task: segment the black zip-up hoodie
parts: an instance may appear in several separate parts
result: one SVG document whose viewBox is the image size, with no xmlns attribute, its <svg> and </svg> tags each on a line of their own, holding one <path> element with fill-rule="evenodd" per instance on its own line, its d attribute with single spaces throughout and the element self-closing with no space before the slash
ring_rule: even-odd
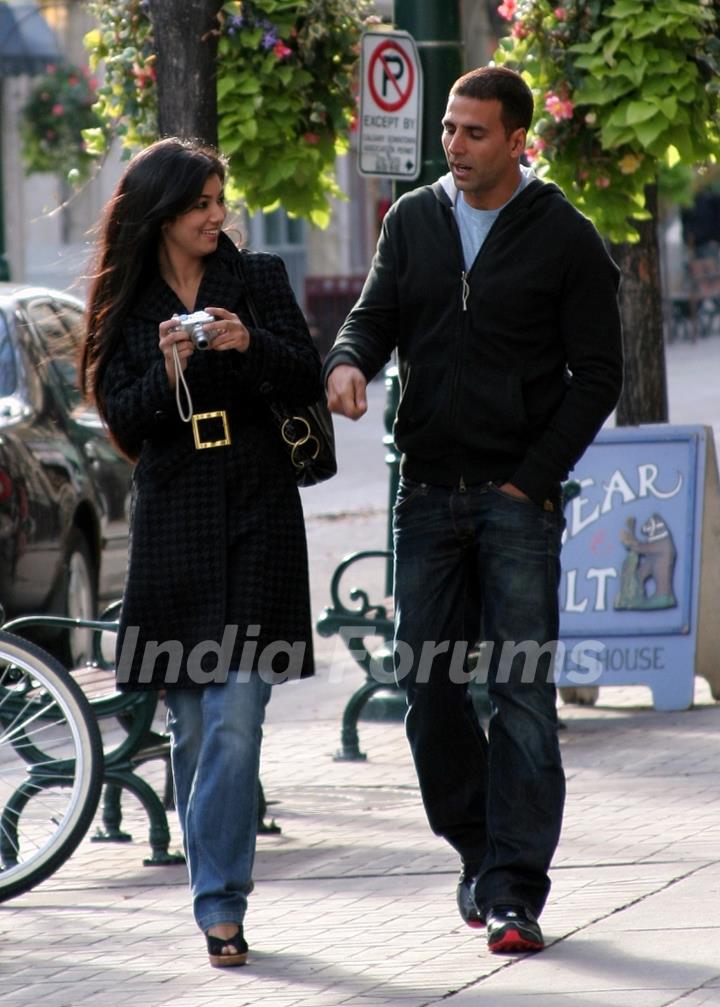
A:
<svg viewBox="0 0 720 1007">
<path fill-rule="evenodd" d="M 538 503 L 554 495 L 616 404 L 622 384 L 622 342 L 617 296 L 619 273 L 591 222 L 575 209 L 556 186 L 533 178 L 501 212 L 467 273 L 453 207 L 458 194 L 449 174 L 430 186 L 421 187 L 401 197 L 387 213 L 369 275 L 325 362 L 324 377 L 339 363 L 352 363 L 370 380 L 397 350 L 402 395 L 393 431 L 405 477 L 442 486 L 508 480 Z"/>
</svg>

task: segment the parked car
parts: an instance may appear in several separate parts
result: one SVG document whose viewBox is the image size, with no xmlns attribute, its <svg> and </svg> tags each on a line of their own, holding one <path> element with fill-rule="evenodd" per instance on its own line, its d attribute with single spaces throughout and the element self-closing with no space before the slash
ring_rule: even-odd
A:
<svg viewBox="0 0 720 1007">
<path fill-rule="evenodd" d="M 112 446 L 96 411 L 82 401 L 76 382 L 78 351 L 83 329 L 83 305 L 79 300 L 57 290 L 0 283 L 0 601 L 7 619 L 23 614 L 47 614 L 95 617 L 99 604 L 120 596 L 126 571 L 131 466 Z M 66 662 L 80 663 L 90 655 L 88 632 L 48 633 L 44 630 L 27 632 Z"/>
</svg>

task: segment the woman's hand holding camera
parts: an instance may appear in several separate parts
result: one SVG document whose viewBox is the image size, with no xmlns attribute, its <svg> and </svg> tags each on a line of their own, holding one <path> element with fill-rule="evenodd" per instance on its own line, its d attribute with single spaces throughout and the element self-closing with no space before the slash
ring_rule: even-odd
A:
<svg viewBox="0 0 720 1007">
<path fill-rule="evenodd" d="M 208 307 L 204 310 L 218 320 L 214 323 L 203 326 L 204 330 L 211 338 L 210 349 L 221 351 L 232 349 L 244 352 L 248 349 L 250 338 L 249 332 L 237 315 L 223 308 Z"/>
<path fill-rule="evenodd" d="M 207 337 L 207 348 L 219 351 L 234 349 L 244 353 L 247 349 L 250 341 L 249 332 L 237 315 L 223 308 L 207 307 L 204 312 L 208 315 L 212 315 L 215 321 L 202 324 L 202 331 Z M 192 335 L 192 330 L 179 324 L 179 315 L 159 324 L 159 347 L 164 357 L 167 376 L 171 389 L 176 387 L 176 366 L 172 347 L 176 347 L 181 371 L 185 370 L 189 358 L 198 346 Z"/>
</svg>

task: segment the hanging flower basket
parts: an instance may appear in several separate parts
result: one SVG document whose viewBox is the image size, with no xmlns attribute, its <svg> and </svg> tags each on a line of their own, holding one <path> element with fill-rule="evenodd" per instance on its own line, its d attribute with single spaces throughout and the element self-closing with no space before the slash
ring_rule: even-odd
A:
<svg viewBox="0 0 720 1007">
<path fill-rule="evenodd" d="M 26 173 L 51 172 L 68 177 L 74 184 L 87 178 L 95 161 L 86 149 L 82 130 L 97 127 L 100 121 L 93 108 L 96 98 L 94 82 L 86 70 L 68 66 L 50 66 L 35 83 L 21 114 L 22 158 Z"/>
<path fill-rule="evenodd" d="M 250 210 L 271 210 L 281 205 L 292 215 L 303 216 L 324 227 L 330 216 L 330 198 L 342 195 L 333 175 L 336 155 L 346 150 L 356 111 L 355 73 L 361 36 L 370 4 L 364 0 L 230 0 L 219 11 L 217 82 L 219 147 L 231 160 L 230 194 L 240 198 Z M 158 138 L 152 25 L 145 0 L 98 0 L 89 5 L 100 26 L 85 37 L 93 65 L 105 62 L 105 85 L 100 89 L 97 108 L 106 126 L 88 136 L 93 152 L 102 153 L 112 133 L 120 136 L 129 153 Z"/>
<path fill-rule="evenodd" d="M 716 160 L 720 141 L 720 42 L 717 37 L 719 4 L 710 0 L 502 0 L 497 13 L 508 22 L 509 35 L 501 40 L 494 59 L 520 70 L 536 95 L 535 137 L 528 151 L 536 170 L 554 180 L 607 237 L 617 242 L 638 240 L 632 221 L 650 217 L 645 204 L 645 187 L 673 167 Z"/>
</svg>

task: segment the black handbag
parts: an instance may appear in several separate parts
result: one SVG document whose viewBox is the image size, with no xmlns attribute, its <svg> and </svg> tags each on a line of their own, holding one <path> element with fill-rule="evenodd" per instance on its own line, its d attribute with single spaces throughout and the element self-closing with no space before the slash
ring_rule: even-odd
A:
<svg viewBox="0 0 720 1007">
<path fill-rule="evenodd" d="M 295 473 L 297 484 L 302 487 L 314 485 L 330 478 L 337 472 L 333 423 L 324 394 L 316 402 L 309 405 L 289 404 L 277 399 L 268 399 L 269 411 L 278 428 L 282 441 L 286 445 Z M 247 308 L 254 325 L 259 328 L 263 327 L 243 271 L 240 252 L 236 261 L 237 272 L 242 282 Z"/>
</svg>

